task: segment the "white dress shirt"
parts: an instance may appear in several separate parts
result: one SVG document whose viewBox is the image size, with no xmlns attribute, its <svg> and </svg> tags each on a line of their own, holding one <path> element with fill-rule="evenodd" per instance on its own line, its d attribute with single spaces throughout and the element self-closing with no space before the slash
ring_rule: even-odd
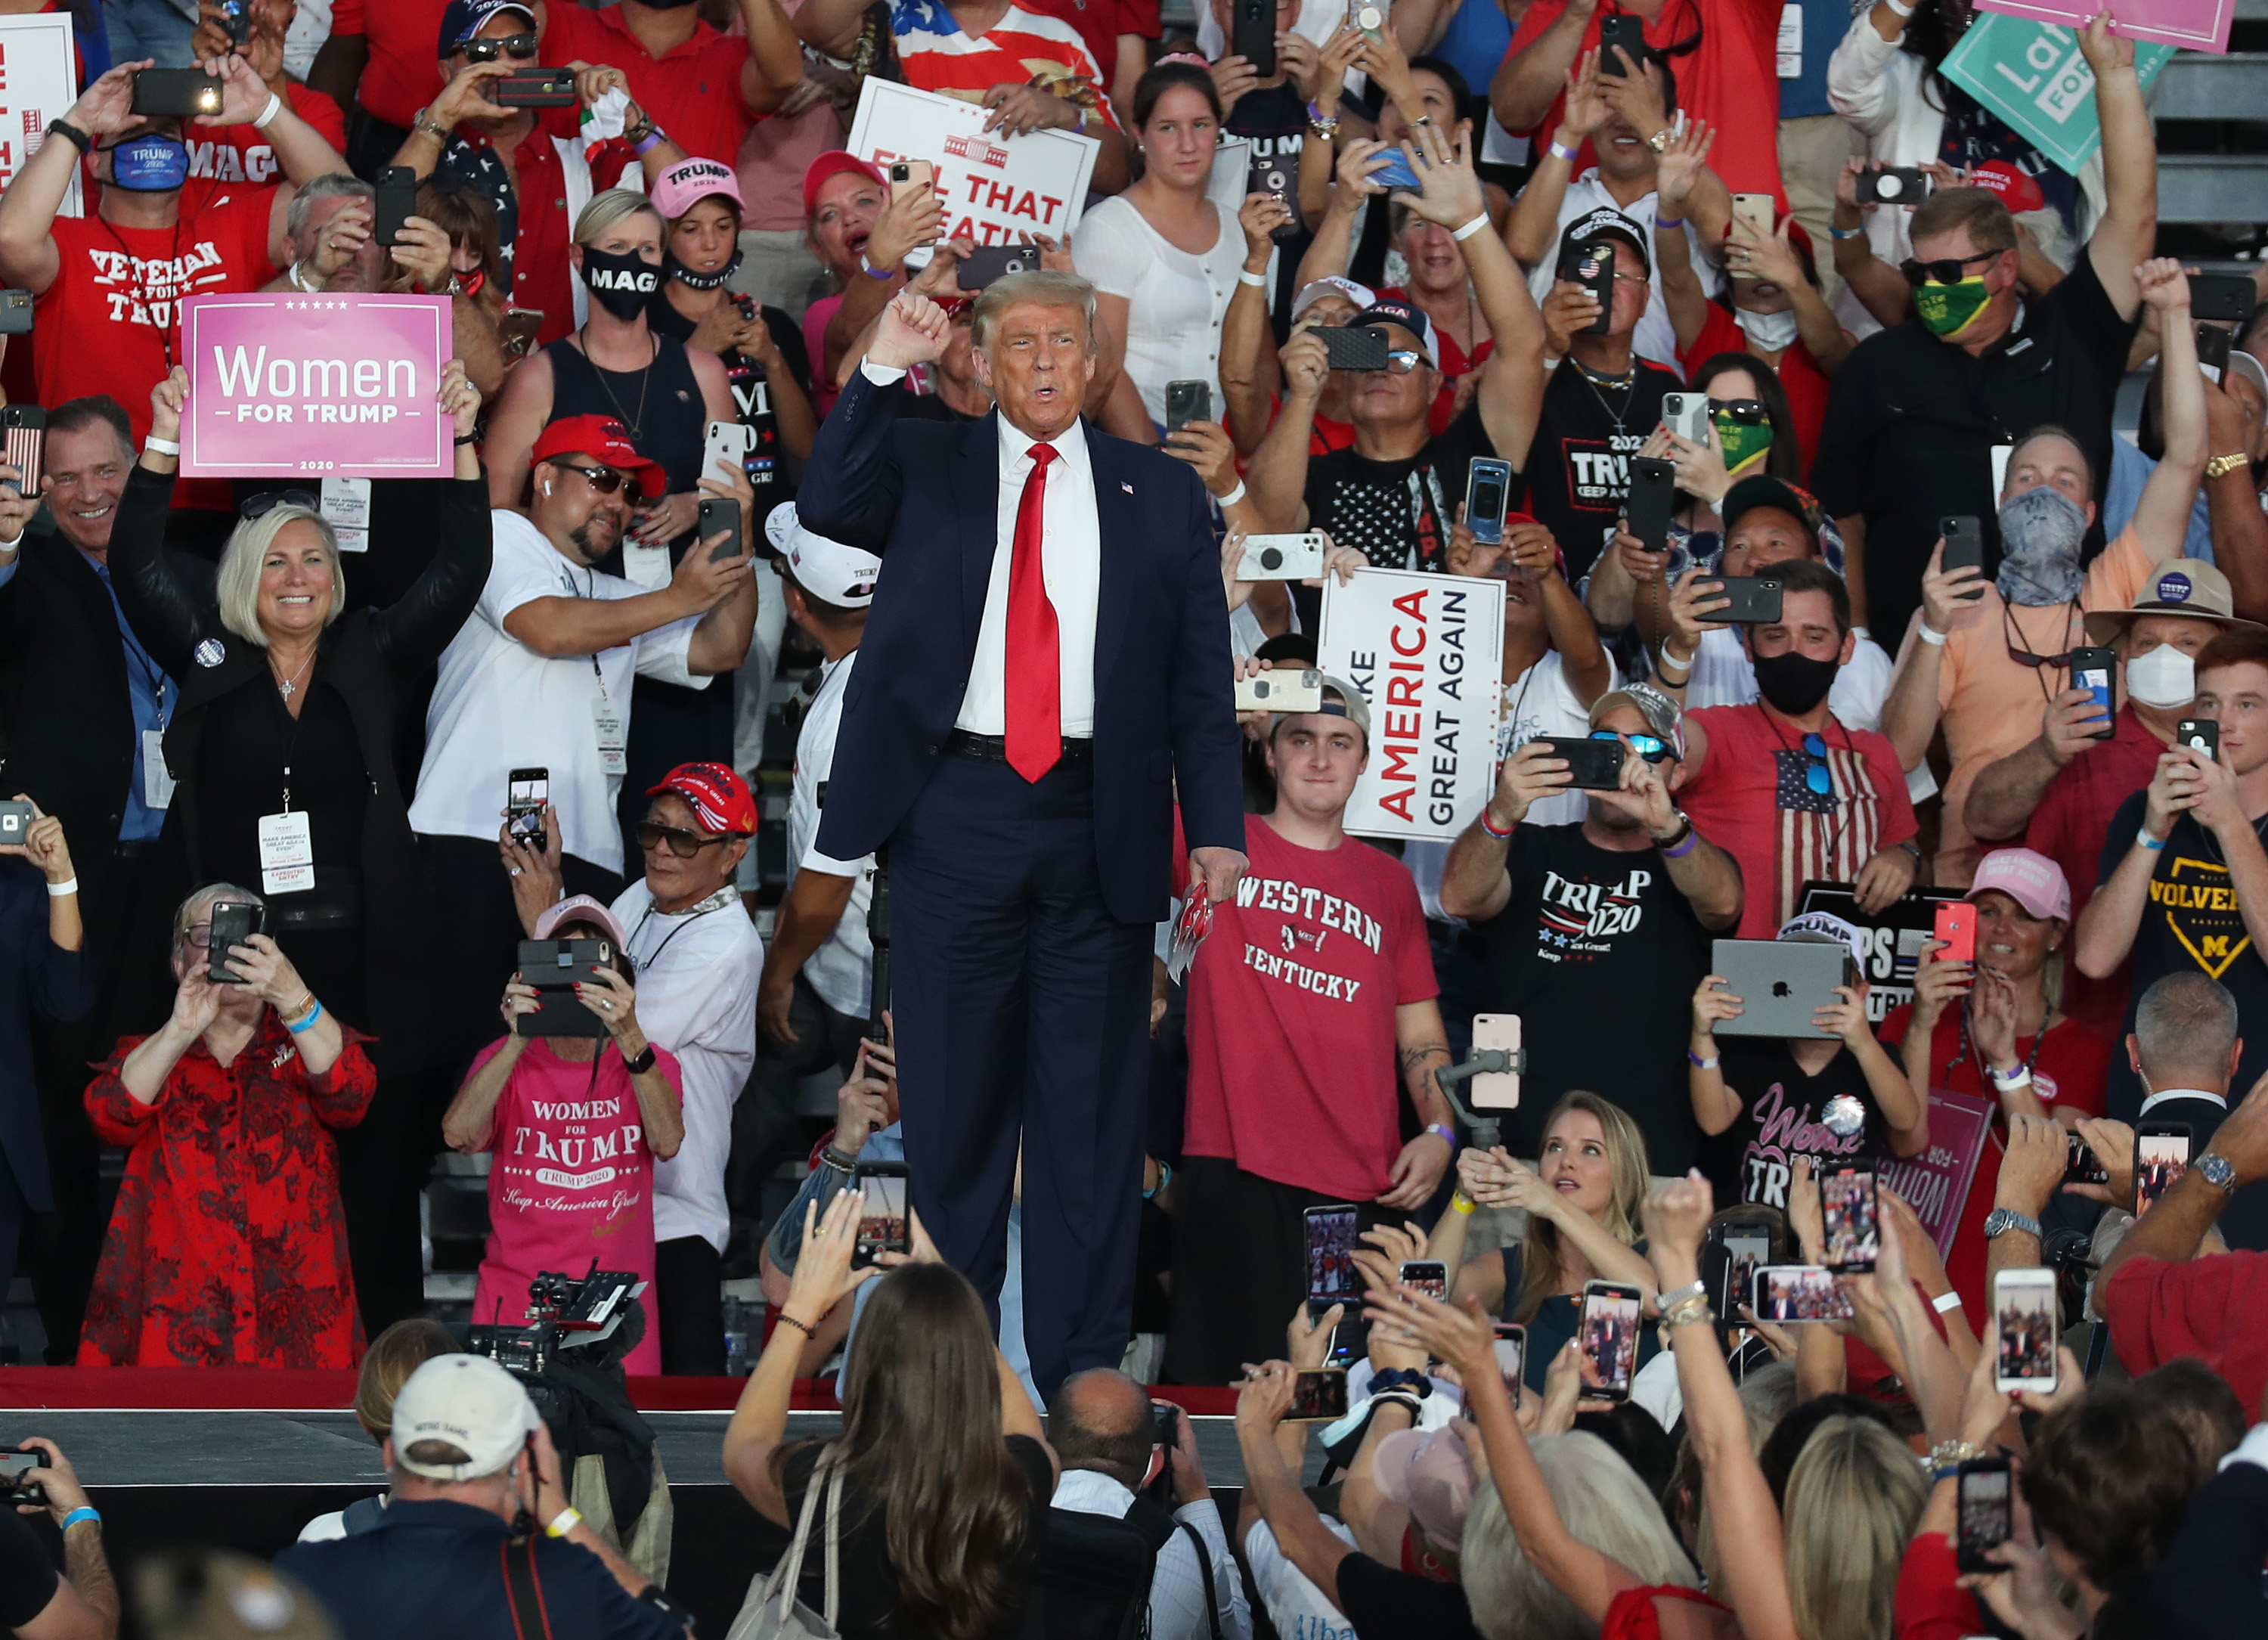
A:
<svg viewBox="0 0 2268 1640">
<path fill-rule="evenodd" d="M 1149 1640 L 1208 1640 L 1212 1631 L 1205 1608 L 1204 1582 L 1189 1533 L 1178 1530 L 1159 1552 L 1149 1599 Z M 1204 1540 L 1211 1567 L 1221 1640 L 1251 1640 L 1252 1622 L 1240 1573 L 1228 1546 L 1216 1503 L 1209 1497 L 1180 1507 L 1174 1512 L 1176 1522 L 1193 1527 Z M 1062 1471 L 1050 1506 L 1123 1520 L 1136 1496 L 1116 1479 L 1098 1472 L 1068 1468 Z"/>
<path fill-rule="evenodd" d="M 871 905 L 873 856 L 846 863 L 822 853 L 815 846 L 825 786 L 829 782 L 845 694 L 858 652 L 822 665 L 821 684 L 802 723 L 798 740 L 788 822 L 789 886 L 804 868 L 853 880 L 850 899 L 828 939 L 806 959 L 802 971 L 822 1002 L 838 1013 L 865 1018 L 872 1008 L 873 945 L 867 920 Z"/>
</svg>

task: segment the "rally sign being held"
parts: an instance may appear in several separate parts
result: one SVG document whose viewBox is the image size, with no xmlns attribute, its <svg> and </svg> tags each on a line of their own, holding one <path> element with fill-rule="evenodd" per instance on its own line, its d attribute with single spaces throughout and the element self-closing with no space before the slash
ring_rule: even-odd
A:
<svg viewBox="0 0 2268 1640">
<path fill-rule="evenodd" d="M 1932 1089 L 1929 1097 L 1929 1148 L 1911 1157 L 1881 1157 L 1877 1163 L 1878 1178 L 1911 1207 L 1942 1258 L 1948 1258 L 1992 1121 L 1993 1107 L 1982 1098 L 1943 1089 Z"/>
<path fill-rule="evenodd" d="M 1365 568 L 1344 586 L 1327 576 L 1323 591 L 1318 665 L 1363 692 L 1371 713 L 1368 763 L 1345 813 L 1345 830 L 1359 836 L 1453 840 L 1485 804 L 1496 777 L 1505 584 L 1501 580 Z"/>
<path fill-rule="evenodd" d="M 2073 28 L 2035 16 L 1979 14 L 1942 63 L 1940 71 L 2064 171 L 2076 175 L 2101 147 L 2102 136 L 2093 77 Z M 2150 43 L 2145 38 L 2135 44 L 2135 63 L 2139 82 L 2146 91 L 2175 52 L 2172 45 Z"/>
<path fill-rule="evenodd" d="M 2124 0 L 2110 25 L 2112 33 L 2137 41 L 2224 54 L 2238 0 Z M 2097 12 L 2109 9 L 2095 0 L 1977 0 L 1978 11 L 2058 25 L 2066 33 L 2082 30 Z"/>
<path fill-rule="evenodd" d="M 68 8 L 49 13 L 0 17 L 0 189 L 4 189 L 45 140 L 48 123 L 69 111 L 78 97 L 76 48 L 72 18 Z M 82 216 L 80 169 L 75 165 L 59 216 Z"/>
<path fill-rule="evenodd" d="M 288 292 L 198 295 L 183 301 L 183 360 L 191 376 L 180 439 L 182 472 L 192 476 L 446 477 L 454 471 L 453 425 L 435 402 L 453 334 L 449 298 Z"/>
<path fill-rule="evenodd" d="M 1081 214 L 1100 143 L 1094 137 L 1049 129 L 1013 137 L 982 129 L 989 112 L 978 105 L 870 76 L 865 79 L 846 146 L 851 153 L 884 169 L 895 159 L 924 159 L 935 166 L 935 185 L 945 205 L 944 237 L 970 239 L 979 245 L 1020 245 L 1040 234 L 1060 241 L 1072 230 Z"/>
</svg>

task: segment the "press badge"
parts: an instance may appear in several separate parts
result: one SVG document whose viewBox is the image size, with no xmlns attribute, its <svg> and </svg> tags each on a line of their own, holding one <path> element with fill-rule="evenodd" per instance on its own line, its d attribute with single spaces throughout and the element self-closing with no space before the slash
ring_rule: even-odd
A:
<svg viewBox="0 0 2268 1640">
<path fill-rule="evenodd" d="M 1800 78 L 1802 74 L 1803 30 L 1804 22 L 1801 0 L 1786 0 L 1779 13 L 1776 49 L 1777 78 L 1783 79 Z"/>
<path fill-rule="evenodd" d="M 666 543 L 650 543 L 625 537 L 622 545 L 625 578 L 646 591 L 659 591 L 667 587 L 671 580 L 671 565 Z"/>
<path fill-rule="evenodd" d="M 320 512 L 323 520 L 333 528 L 341 552 L 367 552 L 372 482 L 369 478 L 326 477 L 321 480 Z"/>
<path fill-rule="evenodd" d="M 311 890 L 314 885 L 311 820 L 306 810 L 261 816 L 257 822 L 257 837 L 264 895 L 274 895 Z"/>
<path fill-rule="evenodd" d="M 592 701 L 596 743 L 604 773 L 618 778 L 626 774 L 626 722 L 622 713 L 603 694 Z"/>
<path fill-rule="evenodd" d="M 164 810 L 168 808 L 176 786 L 164 758 L 164 730 L 141 731 L 141 742 L 144 804 L 152 810 Z"/>
</svg>

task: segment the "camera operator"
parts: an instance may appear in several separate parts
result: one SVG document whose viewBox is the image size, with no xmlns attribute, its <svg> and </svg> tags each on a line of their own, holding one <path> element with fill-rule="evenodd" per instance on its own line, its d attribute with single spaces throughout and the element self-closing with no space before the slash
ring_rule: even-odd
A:
<svg viewBox="0 0 2268 1640">
<path fill-rule="evenodd" d="M 22 1447 L 41 1449 L 47 1461 L 23 1473 L 21 1484 L 39 1486 L 43 1501 L 0 1509 L 0 1623 L 25 1640 L 115 1640 L 120 1617 L 119 1594 L 103 1549 L 101 1517 L 91 1505 L 70 1463 L 54 1442 L 36 1436 L 22 1441 Z M 21 1517 L 45 1511 L 62 1532 L 65 1566 L 60 1577 L 54 1570 L 45 1546 Z"/>
<path fill-rule="evenodd" d="M 391 1482 L 384 1516 L 366 1530 L 333 1540 L 294 1545 L 277 1557 L 276 1569 L 305 1583 L 324 1604 L 344 1640 L 394 1640 L 405 1634 L 443 1634 L 474 1640 L 519 1640 L 524 1621 L 554 1640 L 681 1640 L 688 1627 L 652 1585 L 611 1551 L 568 1503 L 549 1431 L 522 1385 L 505 1369 L 482 1356 L 445 1355 L 425 1362 L 404 1384 L 394 1404 L 392 1429 L 382 1448 Z M 542 1613 L 540 1622 L 516 1615 L 523 1601 Z"/>
</svg>

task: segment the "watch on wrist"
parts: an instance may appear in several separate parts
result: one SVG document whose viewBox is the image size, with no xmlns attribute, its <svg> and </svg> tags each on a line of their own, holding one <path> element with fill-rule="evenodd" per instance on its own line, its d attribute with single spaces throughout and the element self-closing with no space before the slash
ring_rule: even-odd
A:
<svg viewBox="0 0 2268 1640">
<path fill-rule="evenodd" d="M 2250 465 L 2249 457 L 2241 452 L 2213 456 L 2205 463 L 2204 470 L 2206 477 L 2217 479 Z"/>
<path fill-rule="evenodd" d="M 2213 1187 L 2226 1194 L 2233 1193 L 2236 1187 L 2235 1170 L 2229 1159 L 2216 1152 L 2208 1150 L 2197 1157 L 2191 1165 L 2191 1171 L 2202 1175 Z"/>
<path fill-rule="evenodd" d="M 635 1057 L 626 1056 L 624 1060 L 625 1069 L 633 1076 L 642 1075 L 653 1068 L 657 1057 L 655 1046 L 648 1041 Z"/>
<path fill-rule="evenodd" d="M 1982 1231 L 1988 1241 L 2009 1230 L 2020 1230 L 2039 1240 L 2043 1235 L 2041 1224 L 2037 1219 L 2005 1208 L 1996 1208 L 1984 1219 Z"/>
</svg>

